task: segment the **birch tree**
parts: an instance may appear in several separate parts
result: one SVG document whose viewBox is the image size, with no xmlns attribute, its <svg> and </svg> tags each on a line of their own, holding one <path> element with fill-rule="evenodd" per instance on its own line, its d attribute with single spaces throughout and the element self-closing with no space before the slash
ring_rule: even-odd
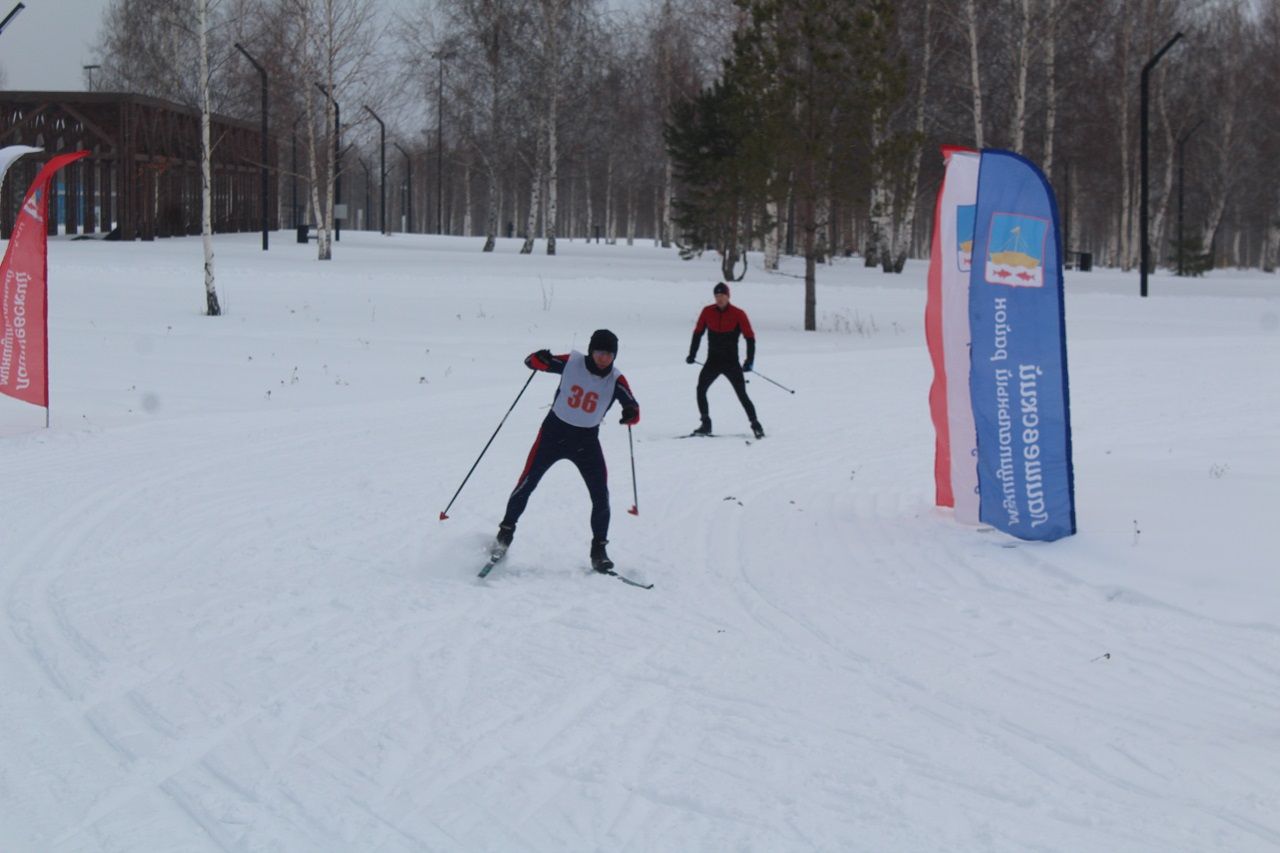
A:
<svg viewBox="0 0 1280 853">
<path fill-rule="evenodd" d="M 335 113 L 345 101 L 350 118 L 358 115 L 360 103 L 367 102 L 375 54 L 373 47 L 381 34 L 377 25 L 373 0 L 276 0 L 278 12 L 295 28 L 296 64 L 299 71 L 299 86 L 303 94 L 303 113 L 307 127 L 307 166 L 310 178 L 312 212 L 317 226 L 317 256 L 319 260 L 331 260 L 337 183 L 342 170 L 341 159 L 326 168 L 323 164 L 338 141 L 341 128 L 336 127 Z"/>
<path fill-rule="evenodd" d="M 1054 147 L 1057 119 L 1057 69 L 1056 58 L 1058 35 L 1058 0 L 1045 0 L 1046 4 L 1045 22 L 1046 26 L 1044 57 L 1045 91 L 1045 115 L 1043 153 L 1041 167 L 1045 174 L 1052 179 L 1054 162 Z"/>
<path fill-rule="evenodd" d="M 1205 187 L 1208 197 L 1207 213 L 1202 231 L 1201 245 L 1210 251 L 1215 244 L 1226 207 L 1242 177 L 1239 164 L 1243 158 L 1245 97 L 1249 90 L 1248 81 L 1254 70 L 1248 67 L 1247 54 L 1236 47 L 1243 45 L 1244 9 L 1240 0 L 1228 0 L 1215 8 L 1205 23 L 1204 36 L 1209 43 L 1204 54 L 1212 58 L 1212 62 L 1201 60 L 1199 68 L 1206 90 L 1211 94 L 1205 105 L 1208 125 L 1213 129 L 1206 141 L 1212 152 L 1211 172 Z"/>
<path fill-rule="evenodd" d="M 963 26 L 968 39 L 969 61 L 969 82 L 971 93 L 974 147 L 981 150 L 984 146 L 984 130 L 983 97 L 981 74 L 981 55 L 979 43 L 979 29 L 977 0 L 963 0 Z"/>
<path fill-rule="evenodd" d="M 450 77 L 449 100 L 456 117 L 454 124 L 467 134 L 466 145 L 474 155 L 476 164 L 483 172 L 486 186 L 485 240 L 481 251 L 494 252 L 498 235 L 503 176 L 507 166 L 510 147 L 508 139 L 511 81 L 516 76 L 513 61 L 513 46 L 523 38 L 520 0 L 438 0 L 433 8 L 443 24 L 433 52 L 436 57 L 449 56 Z"/>
<path fill-rule="evenodd" d="M 226 90 L 224 70 L 230 48 L 228 32 L 243 14 L 243 6 L 221 0 L 133 0 L 133 7 L 125 0 L 113 0 L 104 12 L 103 27 L 99 35 L 99 49 L 104 57 L 103 83 L 172 100 L 200 111 L 199 136 L 200 153 L 202 264 L 206 315 L 219 317 L 221 310 L 216 288 L 213 236 L 213 156 L 218 141 L 212 137 L 212 117 L 215 110 L 215 93 Z"/>
<path fill-rule="evenodd" d="M 1024 154 L 1028 103 L 1028 80 L 1031 62 L 1032 42 L 1032 15 L 1031 0 L 1016 0 L 1017 17 L 1019 26 L 1014 67 L 1015 80 L 1013 98 L 1013 109 L 1009 133 L 1011 151 Z"/>
<path fill-rule="evenodd" d="M 1273 93 L 1280 91 L 1280 53 L 1273 48 L 1280 42 L 1280 5 L 1271 4 L 1260 20 L 1258 39 L 1260 47 L 1257 53 L 1261 70 L 1260 85 L 1263 90 Z M 1273 168 L 1269 173 L 1263 204 L 1265 212 L 1262 265 L 1267 272 L 1274 272 L 1280 265 L 1280 174 Z M 1261 158 L 1272 163 L 1280 162 L 1280 141 L 1272 132 L 1260 152 Z M 1261 118 L 1261 125 L 1272 128 L 1280 127 L 1280 104 L 1272 97 L 1266 112 Z"/>
<path fill-rule="evenodd" d="M 212 156 L 209 51 L 210 0 L 196 0 L 199 53 L 199 83 L 201 110 L 201 157 L 202 207 L 201 222 L 206 311 L 209 316 L 219 316 L 221 311 L 215 285 L 212 216 Z"/>
</svg>

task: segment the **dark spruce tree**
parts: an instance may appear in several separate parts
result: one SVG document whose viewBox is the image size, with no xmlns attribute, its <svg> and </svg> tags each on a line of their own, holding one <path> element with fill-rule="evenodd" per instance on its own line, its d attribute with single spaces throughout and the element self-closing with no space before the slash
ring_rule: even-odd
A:
<svg viewBox="0 0 1280 853">
<path fill-rule="evenodd" d="M 664 130 L 665 143 L 672 162 L 676 188 L 672 212 L 681 256 L 687 259 L 709 249 L 720 254 L 723 277 L 727 280 L 740 280 L 746 271 L 746 249 L 771 225 L 764 214 L 765 180 L 768 166 L 760 154 L 758 139 L 752 134 L 753 119 L 758 109 L 728 75 L 688 100 L 675 102 Z"/>
<path fill-rule="evenodd" d="M 894 3 L 890 0 L 735 0 L 746 21 L 734 36 L 732 55 L 726 64 L 726 74 L 754 98 L 758 117 L 753 136 L 765 140 L 760 149 L 769 152 L 770 197 L 790 204 L 797 248 L 805 263 L 804 329 L 816 330 L 816 268 L 831 249 L 829 237 L 839 224 L 834 212 L 860 209 L 871 195 L 873 187 L 886 181 L 883 173 L 900 143 L 888 126 L 887 116 L 903 97 L 904 66 L 894 56 Z"/>
</svg>

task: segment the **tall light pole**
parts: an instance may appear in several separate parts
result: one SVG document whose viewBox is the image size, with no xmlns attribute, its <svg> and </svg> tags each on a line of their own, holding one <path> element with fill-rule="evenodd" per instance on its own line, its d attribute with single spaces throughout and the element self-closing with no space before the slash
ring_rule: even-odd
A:
<svg viewBox="0 0 1280 853">
<path fill-rule="evenodd" d="M 262 249 L 267 252 L 269 244 L 269 186 L 268 163 L 269 156 L 268 135 L 268 76 L 266 71 L 247 51 L 240 43 L 236 42 L 233 47 L 243 54 L 259 73 L 261 80 L 261 152 L 260 185 L 261 205 Z"/>
<path fill-rule="evenodd" d="M 444 61 L 456 58 L 456 52 L 441 50 L 431 54 L 439 63 L 437 121 L 437 234 L 443 234 L 443 184 L 442 180 L 443 92 L 443 73 Z"/>
<path fill-rule="evenodd" d="M 385 150 L 386 146 L 385 129 L 385 124 L 375 112 L 366 104 L 363 108 L 380 124 L 380 223 L 382 235 L 388 235 L 388 231 L 386 223 L 386 202 L 385 183 L 386 179 Z"/>
<path fill-rule="evenodd" d="M 93 84 L 92 73 L 93 71 L 101 68 L 101 64 L 87 64 L 82 66 L 82 70 L 86 71 L 88 91 L 92 92 L 94 89 Z"/>
<path fill-rule="evenodd" d="M 298 173 L 297 150 L 297 126 L 304 116 L 300 114 L 295 120 L 292 131 L 292 144 L 291 148 L 292 158 L 291 198 L 292 210 L 292 224 L 295 229 L 301 224 L 299 220 L 298 195 Z"/>
<path fill-rule="evenodd" d="M 1165 53 L 1179 40 L 1183 37 L 1183 33 L 1177 32 L 1143 67 L 1141 74 L 1140 93 L 1141 123 L 1141 192 L 1140 225 L 1141 257 L 1140 268 L 1140 295 L 1145 298 L 1148 294 L 1148 277 L 1150 266 L 1149 219 L 1149 77 L 1152 70 Z"/>
<path fill-rule="evenodd" d="M 367 212 L 371 207 L 370 195 L 371 173 L 368 166 L 365 162 L 363 157 L 357 157 L 358 161 L 365 173 L 366 178 L 364 186 L 365 192 L 365 204 L 364 208 Z M 365 230 L 369 230 L 367 223 Z"/>
<path fill-rule="evenodd" d="M 338 103 L 324 86 L 317 82 L 316 87 L 333 103 L 335 111 L 334 132 L 334 146 L 333 169 L 335 189 L 334 194 L 334 202 L 335 208 L 341 204 L 341 175 L 339 167 L 340 159 L 340 108 Z M 339 220 L 335 212 L 333 227 L 335 241 L 340 240 L 340 229 Z"/>
<path fill-rule="evenodd" d="M 24 4 L 20 2 L 5 16 L 4 20 L 0 20 L 0 32 L 1 34 L 17 15 L 21 11 L 25 8 Z"/>
<path fill-rule="evenodd" d="M 405 229 L 406 233 L 412 233 L 412 163 L 410 154 L 397 142 L 392 143 L 404 155 L 405 161 L 406 177 L 405 212 Z"/>
<path fill-rule="evenodd" d="M 1204 123 L 1203 118 L 1177 139 L 1178 177 L 1177 228 L 1178 240 L 1177 253 L 1178 277 L 1184 276 L 1184 255 L 1185 247 L 1183 229 L 1183 215 L 1184 211 L 1183 198 L 1184 176 L 1184 150 L 1185 144 L 1194 132 Z"/>
</svg>

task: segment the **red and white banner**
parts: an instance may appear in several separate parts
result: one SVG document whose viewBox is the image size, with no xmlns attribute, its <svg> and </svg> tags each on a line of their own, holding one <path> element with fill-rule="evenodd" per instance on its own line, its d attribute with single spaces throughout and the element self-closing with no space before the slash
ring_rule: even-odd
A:
<svg viewBox="0 0 1280 853">
<path fill-rule="evenodd" d="M 936 431 L 935 466 L 936 504 L 954 507 L 956 520 L 977 525 L 979 513 L 975 425 L 970 398 L 969 278 L 980 155 L 975 151 L 944 145 L 945 177 L 938 196 L 928 283 L 928 300 L 926 308 L 926 336 L 936 375 L 930 394 L 930 405 Z"/>
<path fill-rule="evenodd" d="M 50 184 L 55 173 L 68 164 L 89 155 L 87 150 L 53 157 L 40 171 L 28 190 L 0 267 L 0 393 L 40 406 L 48 407 L 47 294 L 47 223 Z"/>
</svg>

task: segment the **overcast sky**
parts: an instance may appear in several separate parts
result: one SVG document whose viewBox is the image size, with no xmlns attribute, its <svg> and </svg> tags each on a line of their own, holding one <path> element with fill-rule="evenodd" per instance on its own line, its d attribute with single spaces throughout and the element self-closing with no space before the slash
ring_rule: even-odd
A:
<svg viewBox="0 0 1280 853">
<path fill-rule="evenodd" d="M 4 88 L 12 90 L 73 91 L 85 90 L 83 65 L 97 63 L 100 59 L 91 53 L 91 44 L 95 41 L 107 0 L 22 0 L 25 7 L 0 36 L 0 66 L 6 73 Z M 603 0 L 606 8 L 621 9 L 639 7 L 645 0 Z M 380 0 L 390 10 L 411 6 L 416 0 Z M 0 0 L 0 19 L 16 6 L 19 0 Z"/>
<path fill-rule="evenodd" d="M 22 0 L 25 7 L 0 35 L 0 65 L 6 73 L 5 88 L 13 90 L 84 90 L 83 65 L 95 63 L 97 59 L 90 54 L 90 43 L 94 41 L 107 0 Z M 0 19 L 17 5 L 17 0 L 0 0 Z"/>
</svg>

